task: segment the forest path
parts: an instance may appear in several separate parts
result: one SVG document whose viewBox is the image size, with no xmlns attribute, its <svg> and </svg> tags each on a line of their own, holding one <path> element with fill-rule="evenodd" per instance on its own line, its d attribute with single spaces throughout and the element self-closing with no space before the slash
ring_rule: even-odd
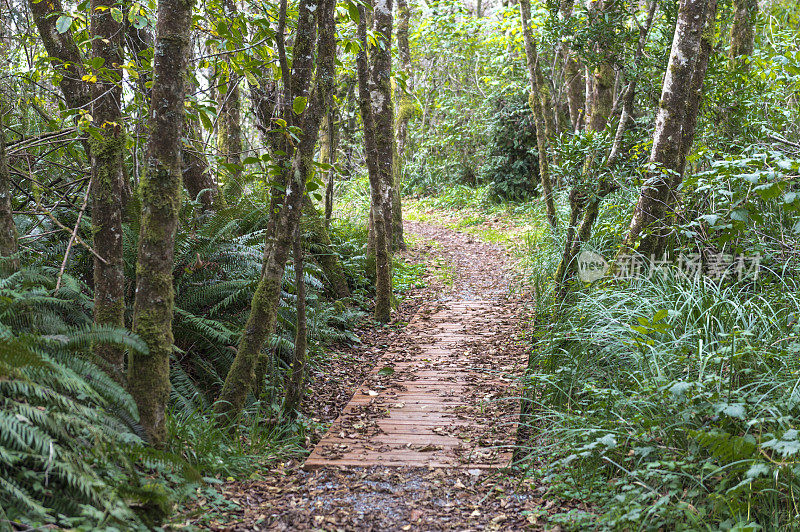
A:
<svg viewBox="0 0 800 532">
<path fill-rule="evenodd" d="M 509 465 L 518 415 L 518 383 L 525 361 L 518 350 L 510 349 L 510 331 L 516 325 L 515 308 L 508 300 L 510 277 L 506 269 L 506 257 L 500 249 L 462 234 L 427 225 L 408 223 L 409 231 L 439 244 L 437 252 L 448 267 L 447 278 L 451 283 L 433 300 L 422 305 L 404 331 L 385 351 L 372 373 L 362 385 L 305 462 L 306 469 L 340 466 L 388 466 L 494 468 Z"/>
<path fill-rule="evenodd" d="M 526 360 L 524 345 L 520 342 L 519 303 L 510 291 L 514 281 L 511 261 L 502 248 L 482 242 L 469 235 L 433 225 L 406 222 L 406 231 L 417 236 L 412 254 L 429 256 L 427 288 L 417 295 L 425 301 L 403 332 L 379 339 L 366 337 L 359 350 L 381 352 L 372 374 L 362 386 L 353 383 L 356 395 L 345 413 L 307 461 L 313 470 L 302 469 L 289 462 L 259 474 L 259 480 L 225 483 L 221 495 L 239 507 L 210 528 L 223 531 L 270 530 L 541 530 L 547 514 L 566 505 L 546 497 L 547 488 L 527 477 L 511 476 L 496 468 L 508 461 L 519 394 L 514 383 Z M 438 405 L 436 415 L 423 410 L 431 400 Z M 369 461 L 381 455 L 392 458 L 371 466 Z M 395 367 L 392 375 L 378 373 L 387 365 Z M 349 371 L 357 375 L 362 369 L 349 365 Z M 426 423 L 421 420 L 423 412 L 431 416 Z M 331 454 L 322 455 L 329 444 Z"/>
</svg>

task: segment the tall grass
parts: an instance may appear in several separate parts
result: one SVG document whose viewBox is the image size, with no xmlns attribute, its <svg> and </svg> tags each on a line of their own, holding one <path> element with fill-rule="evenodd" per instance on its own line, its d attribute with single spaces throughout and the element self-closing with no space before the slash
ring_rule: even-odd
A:
<svg viewBox="0 0 800 532">
<path fill-rule="evenodd" d="M 648 530 L 663 527 L 690 529 L 754 525 L 777 530 L 796 525 L 800 443 L 795 426 L 800 410 L 799 365 L 800 334 L 794 314 L 800 306 L 796 278 L 770 276 L 757 283 L 752 279 L 716 281 L 704 277 L 686 278 L 671 270 L 662 275 L 606 284 L 577 291 L 573 302 L 555 310 L 556 318 L 535 345 L 527 383 L 528 423 L 533 435 L 528 458 L 545 461 L 551 479 L 569 493 L 593 500 L 602 510 L 597 526 Z M 544 308 L 549 301 L 543 296 L 539 304 Z"/>
</svg>

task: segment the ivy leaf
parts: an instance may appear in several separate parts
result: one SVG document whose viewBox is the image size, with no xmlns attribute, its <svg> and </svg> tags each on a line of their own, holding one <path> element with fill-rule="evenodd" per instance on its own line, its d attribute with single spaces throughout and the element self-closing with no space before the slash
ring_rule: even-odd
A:
<svg viewBox="0 0 800 532">
<path fill-rule="evenodd" d="M 56 29 L 58 33 L 62 34 L 66 32 L 70 29 L 73 22 L 73 18 L 69 15 L 64 14 L 59 17 L 56 22 Z"/>
<path fill-rule="evenodd" d="M 306 109 L 308 101 L 308 97 L 299 97 L 299 96 L 294 99 L 293 104 L 293 109 L 294 113 L 298 115 L 302 113 Z"/>
</svg>

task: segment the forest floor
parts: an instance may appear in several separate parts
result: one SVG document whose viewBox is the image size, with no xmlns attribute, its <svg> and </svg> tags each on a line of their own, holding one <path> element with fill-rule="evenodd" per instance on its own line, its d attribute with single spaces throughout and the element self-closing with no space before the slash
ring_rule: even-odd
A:
<svg viewBox="0 0 800 532">
<path fill-rule="evenodd" d="M 550 498 L 546 485 L 529 477 L 503 469 L 428 467 L 324 467 L 306 471 L 301 460 L 291 460 L 254 476 L 254 480 L 225 483 L 219 488 L 227 509 L 200 517 L 184 520 L 184 525 L 229 531 L 252 530 L 534 530 L 538 529 L 559 530 L 559 525 L 548 524 L 548 516 L 572 510 L 588 511 L 584 504 Z M 407 294 L 391 325 L 360 330 L 361 344 L 336 350 L 325 367 L 317 368 L 311 376 L 313 394 L 308 397 L 303 409 L 322 423 L 333 421 L 379 362 L 388 351 L 407 348 L 416 341 L 414 329 L 406 327 L 412 316 L 430 302 L 446 305 L 448 301 L 493 301 L 502 312 L 482 317 L 481 327 L 492 332 L 491 336 L 474 340 L 464 351 L 480 355 L 482 365 L 526 363 L 521 315 L 522 305 L 511 259 L 502 248 L 446 227 L 417 222 L 406 222 L 406 232 L 412 235 L 404 260 L 428 264 L 425 287 Z M 489 427 L 506 423 L 506 439 L 513 444 L 513 430 L 501 417 L 488 413 L 483 421 Z"/>
</svg>

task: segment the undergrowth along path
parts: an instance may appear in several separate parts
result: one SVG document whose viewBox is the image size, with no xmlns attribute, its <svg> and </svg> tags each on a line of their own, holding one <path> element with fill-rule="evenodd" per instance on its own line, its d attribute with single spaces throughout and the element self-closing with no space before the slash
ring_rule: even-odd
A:
<svg viewBox="0 0 800 532">
<path fill-rule="evenodd" d="M 457 440 L 466 446 L 457 454 L 453 446 L 430 442 L 443 448 L 413 449 L 426 460 L 411 461 L 407 467 L 366 464 L 363 460 L 352 466 L 317 467 L 307 471 L 291 461 L 259 473 L 253 480 L 226 482 L 220 489 L 220 496 L 232 506 L 222 515 L 205 516 L 204 526 L 214 531 L 301 530 L 544 530 L 551 515 L 573 509 L 586 512 L 589 507 L 578 501 L 565 501 L 549 497 L 547 486 L 531 476 L 507 473 L 499 467 L 514 438 L 513 427 L 519 392 L 502 378 L 518 374 L 527 359 L 520 340 L 519 301 L 511 289 L 514 285 L 511 260 L 499 246 L 485 243 L 467 234 L 432 225 L 406 222 L 406 232 L 414 235 L 412 253 L 429 255 L 428 286 L 424 291 L 425 302 L 402 333 L 392 331 L 384 353 L 413 352 L 412 346 L 437 345 L 433 323 L 443 324 L 443 318 L 456 320 L 450 332 L 472 337 L 457 349 L 460 339 L 448 347 L 465 360 L 463 382 L 450 404 L 454 417 L 441 424 L 449 434 L 433 433 L 440 443 Z M 408 362 L 393 358 L 394 374 L 377 375 L 388 364 L 385 358 L 374 367 L 375 381 L 368 377 L 366 387 L 355 384 L 356 397 L 364 401 L 392 392 L 385 383 L 401 378 Z M 491 447 L 493 459 L 483 458 L 484 468 L 463 464 L 459 458 L 470 455 L 469 444 L 475 451 L 475 465 L 480 463 L 476 453 Z M 370 336 L 371 345 L 359 346 L 364 350 L 381 349 L 386 337 Z M 470 435 L 459 427 L 472 426 L 477 419 L 483 425 Z M 423 431 L 425 443 L 417 442 L 412 445 L 427 445 L 432 433 Z M 476 391 L 471 399 L 464 391 L 464 385 Z M 476 377 L 489 384 L 473 387 Z M 434 460 L 448 465 L 432 467 Z M 330 436 L 340 438 L 342 434 L 332 431 Z M 502 386 L 491 384 L 493 380 L 503 382 Z M 449 371 L 447 366 L 432 371 Z M 363 368 L 351 368 L 358 375 Z M 377 441 L 376 448 L 387 444 Z M 369 389 L 380 395 L 370 396 Z M 321 398 L 315 396 L 317 407 Z"/>
<path fill-rule="evenodd" d="M 437 299 L 423 304 L 404 332 L 386 351 L 380 361 L 305 462 L 305 469 L 341 466 L 456 467 L 491 469 L 508 465 L 511 458 L 518 415 L 519 383 L 526 359 L 514 341 L 517 328 L 516 306 L 509 296 L 511 279 L 506 255 L 497 247 L 478 241 L 467 235 L 420 223 L 407 223 L 410 232 L 438 243 L 440 260 L 444 261 L 446 286 Z"/>
</svg>

